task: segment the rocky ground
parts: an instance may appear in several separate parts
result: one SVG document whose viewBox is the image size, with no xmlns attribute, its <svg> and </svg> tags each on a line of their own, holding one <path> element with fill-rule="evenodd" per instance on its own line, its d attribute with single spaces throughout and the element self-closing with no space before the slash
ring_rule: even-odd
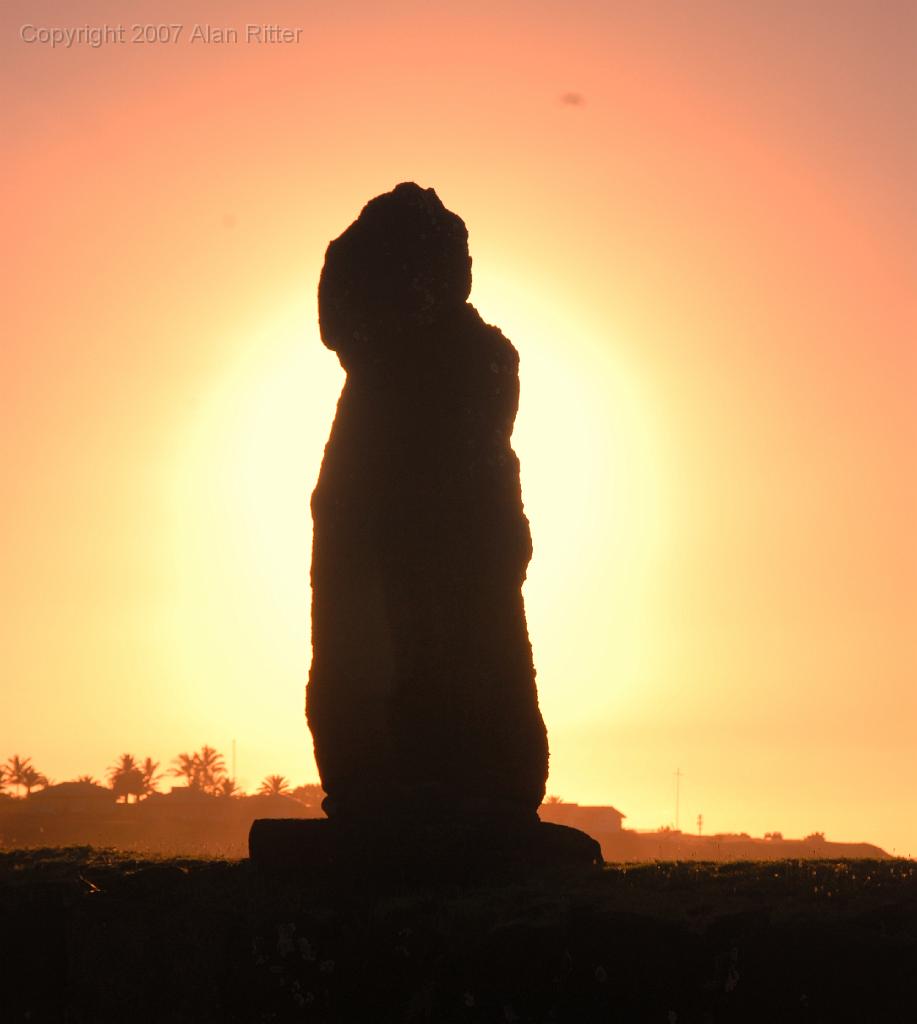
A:
<svg viewBox="0 0 917 1024">
<path fill-rule="evenodd" d="M 917 863 L 910 861 L 791 861 L 725 864 L 663 863 L 608 867 L 591 877 L 545 879 L 488 888 L 365 886 L 357 879 L 265 877 L 247 861 L 148 859 L 83 847 L 0 853 L 0 961 L 6 981 L 0 987 L 0 1020 L 82 1022 L 443 1022 L 755 1022 L 917 1021 Z"/>
</svg>

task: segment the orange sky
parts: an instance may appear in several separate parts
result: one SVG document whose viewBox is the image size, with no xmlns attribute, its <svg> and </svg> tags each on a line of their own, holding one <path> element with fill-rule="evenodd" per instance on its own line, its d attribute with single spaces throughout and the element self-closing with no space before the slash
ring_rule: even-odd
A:
<svg viewBox="0 0 917 1024">
<path fill-rule="evenodd" d="M 163 760 L 207 742 L 228 753 L 237 738 L 239 781 L 251 787 L 270 771 L 302 781 L 316 777 L 301 704 L 308 665 L 309 501 L 342 375 L 317 338 L 315 290 L 325 247 L 373 196 L 406 179 L 432 187 L 468 224 L 474 267 L 473 302 L 521 351 L 522 404 L 515 437 L 536 548 L 525 595 L 552 755 L 549 791 L 583 802 L 614 802 L 634 828 L 674 823 L 674 769 L 682 768 L 681 827 L 746 831 L 873 841 L 896 853 L 917 856 L 917 469 L 915 142 L 917 9 L 908 2 L 642 4 L 548 0 L 446 3 L 30 3 L 2 5 L 6 335 L 0 389 L 3 690 L 0 759 L 20 752 L 57 780 L 106 769 L 123 750 Z M 126 26 L 124 44 L 51 46 L 21 40 L 21 27 Z M 300 44 L 245 44 L 248 21 L 303 27 Z M 131 44 L 131 24 L 183 24 L 178 44 Z M 240 28 L 237 44 L 191 43 L 194 24 Z"/>
</svg>

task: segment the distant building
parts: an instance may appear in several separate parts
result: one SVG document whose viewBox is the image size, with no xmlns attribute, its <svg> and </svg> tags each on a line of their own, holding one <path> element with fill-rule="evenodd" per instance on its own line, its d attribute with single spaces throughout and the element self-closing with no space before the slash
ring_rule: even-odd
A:
<svg viewBox="0 0 917 1024">
<path fill-rule="evenodd" d="M 104 813 L 115 805 L 116 799 L 112 790 L 94 783 L 72 781 L 49 786 L 31 793 L 27 799 L 28 809 L 36 813 L 60 815 L 73 814 L 85 814 L 92 815 Z"/>
<path fill-rule="evenodd" d="M 622 831 L 622 821 L 625 815 L 611 805 L 580 805 L 576 803 L 550 802 L 541 805 L 538 811 L 539 816 L 542 821 L 578 828 L 590 834 L 599 833 L 618 832 Z"/>
<path fill-rule="evenodd" d="M 150 796 L 154 796 L 179 799 L 184 800 L 196 800 L 205 799 L 209 796 L 199 787 L 184 785 L 172 785 L 169 794 L 155 793 Z"/>
<path fill-rule="evenodd" d="M 206 794 L 198 787 L 180 785 L 171 787 L 170 793 L 153 792 L 137 805 L 138 813 L 145 819 L 170 819 L 194 822 L 200 822 L 209 817 L 218 816 L 223 812 L 228 812 L 231 801 L 225 798 L 219 798 Z"/>
</svg>

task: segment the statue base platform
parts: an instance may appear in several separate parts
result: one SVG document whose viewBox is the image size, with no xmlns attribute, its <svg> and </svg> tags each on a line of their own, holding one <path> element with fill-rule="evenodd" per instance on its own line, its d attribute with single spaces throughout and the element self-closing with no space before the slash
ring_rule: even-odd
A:
<svg viewBox="0 0 917 1024">
<path fill-rule="evenodd" d="M 250 861 L 265 871 L 304 872 L 314 877 L 351 879 L 360 878 L 416 883 L 476 883 L 502 881 L 553 873 L 598 871 L 603 863 L 599 842 L 578 829 L 537 820 L 530 825 L 507 827 L 483 826 L 465 822 L 403 823 L 382 822 L 355 827 L 327 819 L 261 819 L 254 821 L 249 834 Z"/>
</svg>

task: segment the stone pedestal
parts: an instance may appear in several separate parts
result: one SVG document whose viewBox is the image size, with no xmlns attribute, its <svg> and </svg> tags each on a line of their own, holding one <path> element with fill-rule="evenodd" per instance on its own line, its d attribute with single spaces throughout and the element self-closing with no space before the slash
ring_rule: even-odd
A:
<svg viewBox="0 0 917 1024">
<path fill-rule="evenodd" d="M 504 881 L 552 872 L 598 872 L 603 862 L 598 842 L 579 830 L 542 821 L 526 828 L 482 828 L 464 823 L 419 824 L 399 827 L 384 823 L 372 828 L 351 827 L 329 819 L 264 819 L 254 822 L 249 836 L 250 858 L 260 869 L 293 872 L 348 885 L 358 879 L 378 884 L 421 883 L 477 884 Z"/>
</svg>

